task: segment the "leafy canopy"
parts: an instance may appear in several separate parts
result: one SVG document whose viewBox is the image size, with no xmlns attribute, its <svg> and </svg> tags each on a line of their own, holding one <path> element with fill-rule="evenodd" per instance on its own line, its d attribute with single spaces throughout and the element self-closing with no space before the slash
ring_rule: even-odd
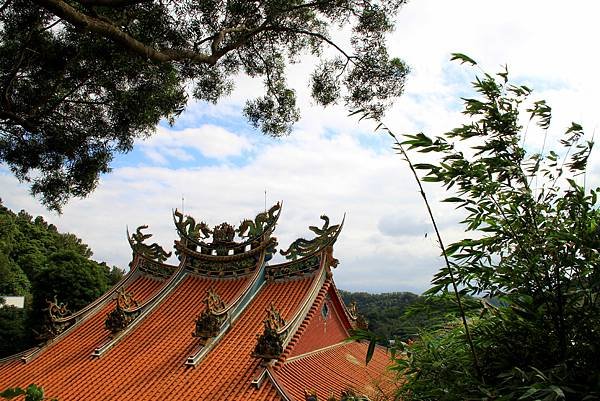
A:
<svg viewBox="0 0 600 401">
<path fill-rule="evenodd" d="M 73 234 L 59 233 L 54 225 L 46 223 L 41 216 L 35 218 L 23 211 L 16 214 L 3 207 L 0 200 L 0 295 L 25 296 L 25 308 L 21 309 L 0 305 L 0 357 L 13 354 L 33 345 L 36 341 L 33 330 L 39 331 L 44 321 L 47 300 L 51 300 L 56 296 L 60 302 L 66 302 L 72 312 L 82 308 L 102 294 L 122 277 L 123 272 L 115 267 L 109 268 L 106 264 L 97 262 L 91 259 L 92 253 L 89 247 Z"/>
<path fill-rule="evenodd" d="M 108 172 L 113 153 L 130 151 L 135 139 L 152 134 L 159 120 L 165 118 L 172 122 L 184 109 L 190 93 L 197 99 L 216 102 L 232 90 L 235 77 L 241 74 L 264 78 L 264 93 L 246 104 L 244 112 L 251 124 L 270 135 L 277 136 L 289 133 L 292 125 L 299 117 L 295 94 L 287 84 L 285 68 L 287 63 L 301 61 L 307 53 L 321 58 L 311 77 L 312 95 L 318 104 L 327 105 L 341 100 L 351 108 L 366 108 L 379 115 L 393 98 L 401 93 L 407 69 L 403 62 L 389 56 L 385 44 L 385 35 L 392 30 L 392 19 L 405 0 L 382 1 L 374 0 L 261 0 L 257 1 L 237 0 L 6 0 L 0 6 L 0 161 L 5 162 L 20 180 L 31 182 L 31 190 L 49 208 L 57 210 L 72 196 L 83 197 L 93 190 L 100 174 Z M 349 34 L 349 50 L 332 41 L 332 31 L 341 28 Z M 326 58 L 323 52 L 332 48 L 336 55 Z"/>
<path fill-rule="evenodd" d="M 594 143 L 585 139 L 582 127 L 576 122 L 567 127 L 556 150 L 546 148 L 552 114 L 547 102 L 531 100 L 531 89 L 526 86 L 511 84 L 506 69 L 495 75 L 483 73 L 472 82 L 477 95 L 464 99 L 464 113 L 470 121 L 440 136 L 430 137 L 424 134 L 408 135 L 402 146 L 427 154 L 434 162 L 414 164 L 414 168 L 426 172 L 421 181 L 440 183 L 452 194 L 443 201 L 456 204 L 465 214 L 463 223 L 467 237 L 445 247 L 451 261 L 435 275 L 429 293 L 444 293 L 458 283 L 462 294 L 482 295 L 495 301 L 485 303 L 480 316 L 469 319 L 470 337 L 465 331 L 468 326 L 451 323 L 448 328 L 424 334 L 419 342 L 408 349 L 408 358 L 398 362 L 398 369 L 409 376 L 402 393 L 405 399 L 431 399 L 442 400 L 465 399 L 575 400 L 600 398 L 600 269 L 600 217 L 598 189 L 585 188 L 587 163 Z M 540 150 L 527 144 L 535 134 L 540 135 Z M 475 66 L 476 61 L 457 53 L 454 58 Z M 467 340 L 472 338 L 472 347 L 467 346 Z"/>
</svg>

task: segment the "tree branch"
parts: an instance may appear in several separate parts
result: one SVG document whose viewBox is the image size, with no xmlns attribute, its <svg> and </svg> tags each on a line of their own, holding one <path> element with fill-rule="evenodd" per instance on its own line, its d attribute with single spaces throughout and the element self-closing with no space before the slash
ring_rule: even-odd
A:
<svg viewBox="0 0 600 401">
<path fill-rule="evenodd" d="M 213 36 L 211 46 L 211 50 L 213 54 L 217 53 L 219 50 L 218 48 L 224 39 L 226 34 L 233 33 L 237 33 L 241 32 L 248 31 L 244 25 L 230 28 L 225 28 Z"/>
<path fill-rule="evenodd" d="M 33 124 L 27 120 L 12 112 L 4 110 L 0 110 L 0 119 L 4 119 L 9 120 L 19 125 L 31 133 L 34 133 L 38 131 L 37 127 Z"/>
<path fill-rule="evenodd" d="M 88 6 L 94 6 L 115 7 L 121 7 L 139 4 L 142 3 L 150 2 L 153 0 L 79 0 L 78 2 L 83 5 Z"/>
<path fill-rule="evenodd" d="M 356 57 L 348 54 L 334 42 L 322 34 L 315 32 L 299 29 L 283 27 L 274 27 L 271 31 L 278 32 L 287 32 L 301 34 L 309 36 L 315 37 L 325 42 L 336 49 L 340 53 L 349 61 L 355 64 L 354 60 Z"/>
<path fill-rule="evenodd" d="M 109 23 L 98 18 L 91 17 L 81 12 L 65 2 L 61 0 L 35 0 L 36 3 L 47 9 L 59 17 L 82 29 L 97 33 L 106 38 L 124 47 L 132 52 L 156 62 L 164 62 L 188 60 L 198 63 L 205 64 L 214 65 L 224 53 L 220 53 L 208 55 L 194 52 L 182 49 L 164 49 L 159 51 L 143 43 Z"/>
</svg>

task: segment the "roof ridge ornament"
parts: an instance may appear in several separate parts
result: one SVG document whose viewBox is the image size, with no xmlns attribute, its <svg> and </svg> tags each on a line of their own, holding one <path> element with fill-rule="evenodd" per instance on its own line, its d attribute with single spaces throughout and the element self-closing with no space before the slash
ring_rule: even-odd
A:
<svg viewBox="0 0 600 401">
<path fill-rule="evenodd" d="M 195 219 L 189 215 L 185 215 L 177 209 L 173 212 L 176 228 L 182 233 L 184 233 L 193 240 L 197 240 L 206 239 L 210 237 L 214 233 L 203 220 L 200 223 L 196 224 Z"/>
<path fill-rule="evenodd" d="M 280 254 L 287 258 L 286 259 L 294 261 L 299 258 L 308 256 L 333 243 L 339 234 L 343 223 L 330 226 L 330 220 L 328 216 L 323 214 L 319 218 L 324 221 L 323 227 L 319 228 L 315 226 L 309 226 L 309 229 L 316 234 L 316 237 L 310 240 L 299 238 L 290 244 L 287 250 L 280 250 Z"/>
<path fill-rule="evenodd" d="M 283 263 L 267 266 L 266 273 L 267 280 L 272 280 L 289 278 L 313 273 L 323 266 L 327 269 L 327 274 L 331 275 L 330 269 L 337 267 L 339 261 L 333 257 L 333 246 L 337 239 L 343 227 L 345 220 L 345 214 L 340 224 L 330 225 L 330 220 L 328 216 L 322 214 L 320 217 L 324 222 L 321 228 L 314 226 L 309 226 L 309 229 L 317 235 L 311 240 L 299 238 L 292 242 L 286 251 L 280 249 L 280 254 L 284 256 L 288 261 Z"/>
<path fill-rule="evenodd" d="M 225 311 L 226 307 L 225 303 L 215 291 L 210 287 L 203 302 L 205 306 L 204 310 L 198 315 L 195 321 L 195 329 L 192 333 L 193 337 L 199 338 L 202 345 L 205 345 L 208 340 L 218 335 L 225 320 L 227 315 Z"/>
<path fill-rule="evenodd" d="M 279 216 L 280 215 L 275 213 L 280 210 L 281 206 L 279 201 L 267 211 L 257 214 L 254 220 L 246 219 L 241 222 L 238 229 L 236 231 L 240 238 L 255 238 L 261 235 L 271 226 L 276 222 Z"/>
<path fill-rule="evenodd" d="M 40 332 L 34 331 L 36 335 L 36 339 L 43 341 L 48 341 L 56 337 L 73 324 L 73 322 L 66 319 L 71 315 L 71 311 L 67 307 L 68 303 L 58 302 L 56 294 L 53 301 L 46 300 L 48 306 L 42 310 L 47 312 L 44 317 L 44 322 Z"/>
<path fill-rule="evenodd" d="M 203 222 L 196 224 L 196 220 L 175 209 L 173 213 L 174 222 L 180 239 L 175 241 L 176 253 L 181 262 L 185 257 L 186 269 L 204 276 L 225 277 L 236 277 L 249 274 L 256 270 L 260 263 L 266 263 L 277 251 L 277 240 L 272 234 L 281 213 L 282 203 L 278 202 L 268 210 L 260 213 L 252 220 L 243 220 L 238 228 L 226 222 L 220 224 L 211 229 Z"/>
<path fill-rule="evenodd" d="M 263 321 L 264 327 L 262 335 L 257 335 L 257 342 L 252 356 L 263 359 L 263 363 L 268 363 L 273 359 L 278 358 L 283 352 L 283 341 L 286 333 L 281 331 L 285 326 L 286 324 L 279 311 L 274 306 L 272 302 L 266 312 L 268 317 Z"/>
<path fill-rule="evenodd" d="M 150 245 L 144 243 L 144 241 L 152 237 L 154 235 L 149 233 L 147 234 L 142 233 L 142 230 L 148 229 L 148 225 L 142 225 L 137 228 L 135 232 L 130 236 L 128 228 L 127 229 L 127 234 L 128 240 L 133 252 L 160 263 L 164 262 L 172 255 L 172 251 L 167 253 L 158 243 L 153 243 Z"/>
<path fill-rule="evenodd" d="M 257 214 L 254 220 L 248 219 L 243 220 L 237 228 L 227 223 L 222 223 L 216 226 L 211 230 L 206 223 L 202 222 L 197 224 L 193 217 L 184 214 L 177 209 L 173 212 L 174 223 L 181 238 L 188 240 L 188 247 L 194 248 L 199 246 L 204 253 L 211 254 L 213 249 L 222 247 L 224 245 L 229 249 L 242 248 L 249 244 L 257 245 L 261 243 L 265 235 L 267 236 L 271 234 L 280 215 L 282 203 L 278 202 L 267 211 Z M 235 242 L 236 235 L 243 241 L 239 242 Z M 212 242 L 205 241 L 212 237 Z"/>
<path fill-rule="evenodd" d="M 126 292 L 122 286 L 116 293 L 115 302 L 115 309 L 108 313 L 105 322 L 105 328 L 110 331 L 113 335 L 123 330 L 136 318 L 139 313 L 138 309 L 139 305 L 137 301 L 133 298 L 133 294 L 130 292 Z"/>
<path fill-rule="evenodd" d="M 364 316 L 364 315 L 359 312 L 357 303 L 353 299 L 350 304 L 347 308 L 348 314 L 352 321 L 353 328 L 364 330 L 368 330 L 368 322 Z"/>
</svg>

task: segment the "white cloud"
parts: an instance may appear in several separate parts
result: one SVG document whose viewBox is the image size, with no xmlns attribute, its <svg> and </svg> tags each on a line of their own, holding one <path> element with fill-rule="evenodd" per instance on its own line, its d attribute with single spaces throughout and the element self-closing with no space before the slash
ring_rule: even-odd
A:
<svg viewBox="0 0 600 401">
<path fill-rule="evenodd" d="M 169 160 L 188 161 L 196 160 L 189 151 L 197 151 L 205 157 L 223 160 L 229 157 L 238 156 L 251 149 L 251 145 L 247 139 L 239 135 L 230 132 L 225 128 L 210 124 L 204 124 L 196 128 L 187 128 L 179 130 L 157 127 L 157 133 L 149 138 L 139 142 L 138 145 L 145 155 L 157 164 L 166 165 Z"/>
<path fill-rule="evenodd" d="M 341 107 L 323 109 L 313 106 L 306 87 L 306 77 L 313 64 L 309 62 L 289 67 L 303 117 L 290 137 L 279 139 L 264 138 L 242 122 L 243 101 L 261 91 L 261 80 L 243 78 L 232 96 L 216 106 L 194 101 L 173 129 L 159 128 L 155 136 L 137 144 L 152 165 L 122 167 L 103 177 L 96 192 L 87 199 L 71 201 L 60 218 L 42 209 L 10 175 L 0 172 L 3 203 L 13 209 L 25 208 L 33 214 L 43 214 L 62 230 L 73 232 L 90 244 L 98 259 L 125 266 L 131 254 L 124 234 L 126 223 L 132 228 L 148 223 L 156 241 L 169 249 L 175 236 L 170 210 L 181 205 L 183 195 L 186 212 L 213 225 L 226 221 L 236 223 L 262 210 L 266 188 L 268 205 L 283 199 L 284 209 L 276 234 L 282 248 L 298 237 L 311 235 L 306 227 L 320 223 L 318 216 L 325 213 L 338 222 L 347 211 L 347 222 L 335 250 L 341 263 L 335 274 L 338 287 L 354 290 L 389 291 L 423 291 L 442 260 L 419 193 L 403 161 L 390 150 L 391 141 L 372 133 L 373 123 L 359 123 Z M 386 115 L 385 123 L 398 134 L 420 131 L 433 135 L 448 131 L 465 118 L 460 112 L 460 97 L 468 93 L 474 71 L 449 61 L 451 52 L 467 53 L 493 73 L 506 63 L 512 76 L 535 89 L 535 99 L 547 97 L 554 111 L 552 138 L 558 137 L 571 120 L 581 121 L 590 135 L 597 126 L 600 101 L 600 58 L 595 49 L 600 27 L 595 20 L 600 7 L 594 2 L 523 1 L 509 0 L 501 2 L 420 0 L 409 2 L 399 14 L 397 29 L 390 42 L 393 54 L 402 57 L 412 68 L 404 95 Z M 450 206 L 438 203 L 445 193 L 430 184 L 425 187 L 447 243 L 460 238 L 459 216 Z M 596 153 L 592 157 L 587 185 L 600 185 L 600 158 Z M 540 137 L 530 132 L 527 142 L 533 148 L 540 146 Z M 242 156 L 243 165 L 234 165 L 229 159 Z M 210 159 L 212 163 L 198 163 L 198 155 Z M 228 122 L 222 127 L 216 124 L 220 119 Z"/>
</svg>

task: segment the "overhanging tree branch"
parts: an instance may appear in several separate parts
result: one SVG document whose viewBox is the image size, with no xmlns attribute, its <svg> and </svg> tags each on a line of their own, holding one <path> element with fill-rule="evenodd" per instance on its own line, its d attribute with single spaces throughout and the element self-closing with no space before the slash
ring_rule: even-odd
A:
<svg viewBox="0 0 600 401">
<path fill-rule="evenodd" d="M 35 0 L 39 5 L 51 11 L 56 15 L 76 26 L 98 34 L 113 41 L 131 51 L 156 62 L 164 62 L 189 60 L 198 63 L 213 65 L 225 54 L 221 51 L 210 55 L 198 53 L 183 49 L 168 49 L 157 50 L 143 43 L 104 20 L 84 14 L 65 2 L 60 0 Z"/>
<path fill-rule="evenodd" d="M 116 7 L 121 7 L 139 4 L 144 3 L 152 2 L 152 0 L 79 0 L 78 2 L 83 5 L 90 6 L 95 6 Z"/>
</svg>

